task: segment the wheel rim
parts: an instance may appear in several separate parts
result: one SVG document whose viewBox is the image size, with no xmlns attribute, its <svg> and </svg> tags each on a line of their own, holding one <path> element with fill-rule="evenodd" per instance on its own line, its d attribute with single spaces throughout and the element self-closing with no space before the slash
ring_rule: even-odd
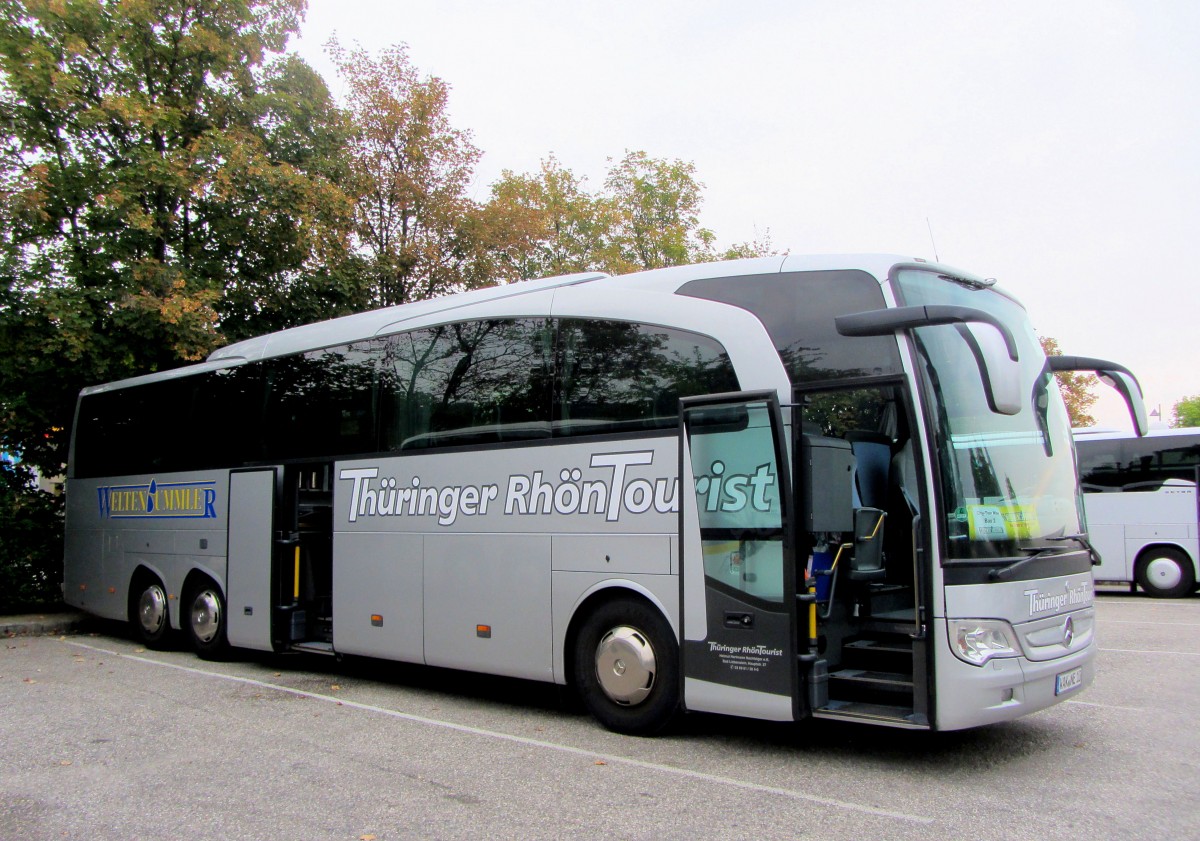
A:
<svg viewBox="0 0 1200 841">
<path fill-rule="evenodd" d="M 655 653 L 647 637 L 635 628 L 627 626 L 619 626 L 610 630 L 601 639 L 596 650 L 596 671 L 599 684 L 606 696 L 614 702 L 623 706 L 632 706 L 643 702 L 652 691 L 657 670 Z"/>
<path fill-rule="evenodd" d="M 191 615 L 191 627 L 197 639 L 204 643 L 211 642 L 216 636 L 220 627 L 221 619 L 221 604 L 218 594 L 211 589 L 206 589 L 197 594 L 192 604 Z"/>
<path fill-rule="evenodd" d="M 147 634 L 157 634 L 162 628 L 167 618 L 167 601 L 165 593 L 160 585 L 152 584 L 143 591 L 140 597 L 138 605 L 138 616 L 141 627 Z"/>
<path fill-rule="evenodd" d="M 1155 587 L 1165 590 L 1171 589 L 1179 585 L 1183 579 L 1182 570 L 1175 560 L 1165 557 L 1156 557 L 1148 562 L 1146 572 L 1147 578 Z"/>
</svg>

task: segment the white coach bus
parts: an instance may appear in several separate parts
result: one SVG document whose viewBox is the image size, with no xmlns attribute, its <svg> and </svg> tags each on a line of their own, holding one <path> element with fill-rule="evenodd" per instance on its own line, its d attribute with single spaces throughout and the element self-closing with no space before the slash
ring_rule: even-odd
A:
<svg viewBox="0 0 1200 841">
<path fill-rule="evenodd" d="M 1200 466 L 1200 428 L 1158 429 L 1141 438 L 1126 432 L 1081 429 L 1074 432 L 1087 525 L 1102 562 L 1094 572 L 1096 580 L 1108 583 L 1129 583 L 1132 592 L 1139 586 L 1151 597 L 1176 598 L 1191 595 L 1199 582 L 1200 544 L 1198 537 Z"/>
<path fill-rule="evenodd" d="M 1145 421 L 1135 380 L 1117 365 L 1044 356 L 1023 307 L 987 280 L 921 260 L 871 255 L 852 257 L 778 257 L 687 266 L 614 277 L 588 273 L 499 286 L 291 329 L 221 348 L 201 364 L 85 389 L 79 400 L 67 479 L 66 601 L 102 617 L 126 620 L 150 647 L 180 629 L 200 656 L 217 657 L 228 647 L 368 656 L 573 685 L 600 723 L 623 733 L 653 733 L 682 709 L 787 721 L 810 717 L 864 721 L 904 728 L 951 730 L 1011 719 L 1077 693 L 1093 679 L 1093 556 L 1083 532 L 1071 432 L 1051 371 L 1077 367 L 1104 371 Z"/>
</svg>

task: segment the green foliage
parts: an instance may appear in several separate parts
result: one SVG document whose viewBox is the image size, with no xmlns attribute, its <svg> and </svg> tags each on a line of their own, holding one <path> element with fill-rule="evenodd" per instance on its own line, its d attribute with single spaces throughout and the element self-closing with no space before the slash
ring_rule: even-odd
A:
<svg viewBox="0 0 1200 841">
<path fill-rule="evenodd" d="M 719 253 L 714 250 L 714 233 L 698 225 L 703 185 L 695 179 L 695 167 L 690 163 L 651 158 L 643 151 L 633 151 L 611 166 L 602 191 L 588 193 L 584 179 L 576 176 L 552 156 L 542 162 L 540 173 L 521 175 L 506 170 L 492 188 L 491 199 L 484 208 L 487 247 L 492 275 L 505 281 L 584 271 L 603 271 L 615 274 L 720 259 L 735 259 L 775 254 L 769 236 L 735 245 Z"/>
<path fill-rule="evenodd" d="M 0 444 L 51 476 L 61 471 L 75 394 L 81 386 L 164 369 L 199 359 L 224 341 L 312 319 L 310 300 L 328 289 L 334 300 L 346 299 L 335 271 L 312 271 L 324 263 L 336 267 L 347 244 L 335 221 L 349 210 L 334 182 L 340 125 L 322 81 L 297 59 L 273 59 L 297 27 L 305 0 L 143 0 L 139 2 L 8 0 L 0 4 L 0 267 L 5 282 L 0 320 L 0 393 L 4 408 Z M 293 295 L 305 304 L 289 313 Z"/>
<path fill-rule="evenodd" d="M 617 248 L 618 270 L 631 271 L 684 264 L 708 259 L 715 239 L 713 232 L 699 226 L 699 213 L 704 185 L 695 180 L 695 167 L 693 163 L 652 158 L 642 151 L 626 152 L 625 157 L 610 169 L 605 184 L 615 210 L 615 243 Z"/>
<path fill-rule="evenodd" d="M 62 557 L 62 497 L 36 490 L 32 474 L 24 467 L 5 462 L 0 465 L 0 613 L 12 613 L 41 609 L 61 603 Z"/>
<path fill-rule="evenodd" d="M 551 156 L 542 162 L 540 172 L 524 176 L 505 169 L 500 180 L 492 185 L 491 198 L 483 210 L 492 274 L 505 281 L 544 277 L 607 268 L 612 233 L 613 215 L 610 202 L 586 192 L 584 179 L 576 176 Z"/>
<path fill-rule="evenodd" d="M 1183 398 L 1174 404 L 1171 428 L 1200 427 L 1200 394 Z"/>
<path fill-rule="evenodd" d="M 449 85 L 437 77 L 421 78 L 402 45 L 389 48 L 374 57 L 361 48 L 346 50 L 334 40 L 327 46 L 346 87 L 346 105 L 351 131 L 346 149 L 347 189 L 353 201 L 353 243 L 362 260 L 373 307 L 396 305 L 467 288 L 480 279 L 476 270 L 482 246 L 480 212 L 466 194 L 481 153 L 471 142 L 469 132 L 452 128 L 447 111 Z"/>
</svg>

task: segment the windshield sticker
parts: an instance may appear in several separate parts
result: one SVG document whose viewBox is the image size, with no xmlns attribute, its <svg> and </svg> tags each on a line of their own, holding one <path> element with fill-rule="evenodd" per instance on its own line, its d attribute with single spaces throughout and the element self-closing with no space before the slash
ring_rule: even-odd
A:
<svg viewBox="0 0 1200 841">
<path fill-rule="evenodd" d="M 994 541 L 1030 539 L 1033 535 L 1039 533 L 1037 511 L 1034 505 L 1020 504 L 1010 505 L 969 505 L 965 507 L 970 539 L 976 541 Z"/>
<path fill-rule="evenodd" d="M 97 489 L 100 517 L 107 519 L 212 519 L 217 517 L 216 508 L 217 494 L 215 481 L 163 483 L 153 480 L 145 484 L 114 486 L 102 486 Z"/>
</svg>

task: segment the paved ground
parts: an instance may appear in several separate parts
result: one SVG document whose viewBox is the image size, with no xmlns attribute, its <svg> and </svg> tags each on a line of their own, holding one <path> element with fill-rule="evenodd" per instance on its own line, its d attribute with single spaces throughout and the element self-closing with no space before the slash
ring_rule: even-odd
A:
<svg viewBox="0 0 1200 841">
<path fill-rule="evenodd" d="M 253 655 L 226 663 L 206 663 L 183 651 L 147 652 L 107 625 L 85 635 L 14 637 L 0 643 L 0 839 L 262 838 L 266 839 L 529 838 L 984 839 L 1194 838 L 1200 825 L 1200 727 L 1200 598 L 1167 603 L 1116 593 L 1099 598 L 1100 646 L 1098 682 L 1079 698 L 1016 722 L 962 733 L 925 734 L 816 722 L 787 726 L 694 715 L 661 739 L 634 739 L 607 733 L 545 685 L 369 661 Z"/>
</svg>

